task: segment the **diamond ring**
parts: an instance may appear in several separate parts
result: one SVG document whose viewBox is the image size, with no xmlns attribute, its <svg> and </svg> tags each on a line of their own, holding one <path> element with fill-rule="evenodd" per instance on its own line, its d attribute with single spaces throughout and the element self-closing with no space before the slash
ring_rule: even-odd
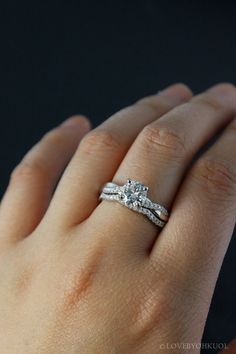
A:
<svg viewBox="0 0 236 354">
<path fill-rule="evenodd" d="M 132 180 L 128 179 L 126 183 L 122 187 L 112 182 L 106 183 L 99 198 L 100 200 L 116 201 L 132 210 L 143 214 L 147 216 L 149 220 L 153 222 L 156 225 L 163 228 L 168 220 L 169 214 L 166 208 L 161 205 L 157 203 L 152 202 L 147 196 L 148 192 L 148 187 L 137 181 Z"/>
</svg>

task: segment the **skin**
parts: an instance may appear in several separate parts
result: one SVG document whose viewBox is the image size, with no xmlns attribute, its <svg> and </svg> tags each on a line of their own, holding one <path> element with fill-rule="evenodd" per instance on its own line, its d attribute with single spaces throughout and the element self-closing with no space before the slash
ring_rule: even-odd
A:
<svg viewBox="0 0 236 354">
<path fill-rule="evenodd" d="M 184 353 L 184 348 L 167 349 L 167 343 L 200 343 L 215 284 L 235 225 L 236 193 L 236 89 L 231 83 L 221 83 L 196 96 L 184 84 L 175 84 L 155 95 L 144 98 L 115 114 L 101 125 L 89 132 L 91 128 L 88 120 L 82 116 L 75 116 L 45 135 L 39 143 L 33 147 L 14 170 L 0 207 L 0 332 L 1 354 L 121 354 Z M 98 203 L 98 197 L 102 185 L 110 180 L 123 185 L 128 178 L 136 179 L 149 186 L 149 197 L 171 210 L 170 218 L 163 230 L 159 229 L 144 216 L 128 209 L 118 203 L 105 201 Z M 199 157 L 195 158 L 197 151 L 222 129 L 223 132 L 210 148 Z M 193 347 L 187 353 L 200 353 L 199 348 Z M 235 341 L 226 353 L 235 352 Z"/>
</svg>

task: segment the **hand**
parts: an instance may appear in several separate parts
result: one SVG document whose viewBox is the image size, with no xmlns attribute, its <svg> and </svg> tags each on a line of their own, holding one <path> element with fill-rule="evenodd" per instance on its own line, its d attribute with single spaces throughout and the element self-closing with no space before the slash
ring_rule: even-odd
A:
<svg viewBox="0 0 236 354">
<path fill-rule="evenodd" d="M 89 133 L 89 122 L 84 117 L 74 117 L 48 134 L 30 151 L 13 171 L 8 188 L 2 201 L 0 212 L 0 330 L 1 354 L 95 354 L 126 353 L 151 354 L 171 352 L 167 345 L 176 345 L 173 353 L 185 352 L 180 343 L 200 343 L 215 284 L 235 223 L 236 193 L 236 121 L 234 117 L 236 110 L 236 88 L 230 84 L 220 84 L 195 97 L 187 87 L 177 83 L 156 95 L 142 99 L 133 105 L 120 111 Z M 145 217 L 115 202 L 97 201 L 103 183 L 113 180 L 119 184 L 124 184 L 128 178 L 139 180 L 149 187 L 149 195 L 151 199 L 167 207 L 170 211 L 170 218 L 162 231 Z M 217 141 L 203 155 L 193 162 L 194 154 L 224 126 L 224 131 Z M 199 347 L 192 347 L 187 353 L 200 353 Z"/>
</svg>

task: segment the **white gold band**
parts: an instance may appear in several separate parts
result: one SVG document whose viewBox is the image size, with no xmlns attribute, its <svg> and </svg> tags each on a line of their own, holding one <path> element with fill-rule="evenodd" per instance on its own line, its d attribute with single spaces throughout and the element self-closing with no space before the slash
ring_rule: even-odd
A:
<svg viewBox="0 0 236 354">
<path fill-rule="evenodd" d="M 122 186 L 116 184 L 111 182 L 107 183 L 103 188 L 100 197 L 101 200 L 116 201 L 132 210 L 143 214 L 147 216 L 149 220 L 153 222 L 156 225 L 163 228 L 168 220 L 169 215 L 167 209 L 161 205 L 153 202 L 147 197 L 148 187 L 144 186 L 142 183 L 128 179 L 126 184 Z"/>
</svg>

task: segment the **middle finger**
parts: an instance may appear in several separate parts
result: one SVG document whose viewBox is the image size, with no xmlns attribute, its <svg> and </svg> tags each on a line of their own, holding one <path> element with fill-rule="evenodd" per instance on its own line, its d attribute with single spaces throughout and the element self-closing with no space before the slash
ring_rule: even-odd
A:
<svg viewBox="0 0 236 354">
<path fill-rule="evenodd" d="M 102 124 L 85 136 L 78 149 L 68 166 L 58 186 L 46 216 L 49 216 L 55 219 L 57 226 L 72 226 L 81 222 L 89 216 L 98 204 L 98 197 L 100 188 L 108 179 L 112 178 L 124 156 L 135 138 L 145 125 L 150 123 L 175 106 L 188 100 L 191 96 L 190 90 L 182 84 L 175 84 L 162 91 L 157 95 L 149 96 L 126 108 L 120 111 L 111 117 Z"/>
</svg>

